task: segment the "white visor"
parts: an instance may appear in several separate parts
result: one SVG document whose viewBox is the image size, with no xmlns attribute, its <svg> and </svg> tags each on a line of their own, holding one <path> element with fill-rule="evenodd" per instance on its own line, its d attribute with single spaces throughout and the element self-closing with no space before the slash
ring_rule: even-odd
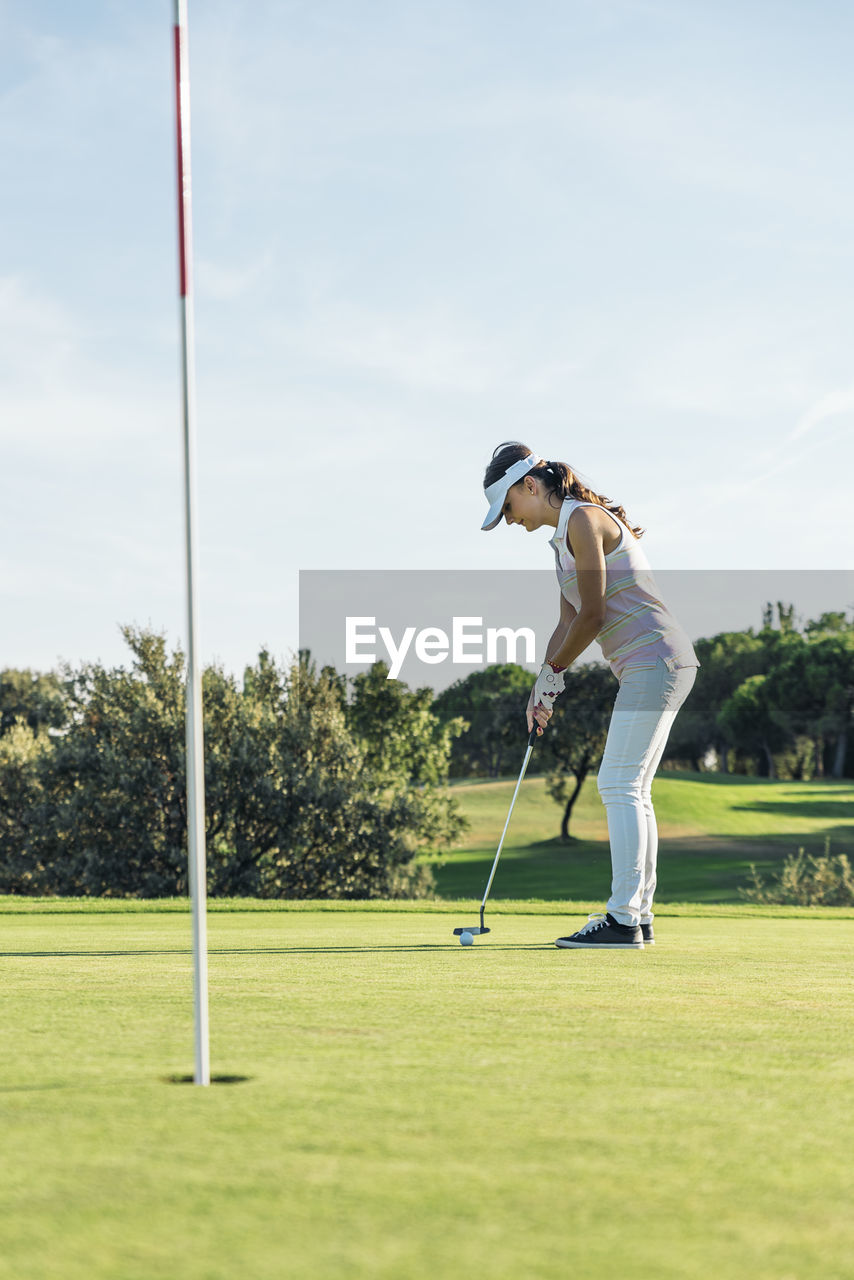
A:
<svg viewBox="0 0 854 1280">
<path fill-rule="evenodd" d="M 526 457 L 514 463 L 503 476 L 485 489 L 485 496 L 490 504 L 488 512 L 482 526 L 482 530 L 491 530 L 499 523 L 507 493 L 510 487 L 521 479 L 533 468 L 543 462 L 538 456 L 531 454 Z"/>
</svg>

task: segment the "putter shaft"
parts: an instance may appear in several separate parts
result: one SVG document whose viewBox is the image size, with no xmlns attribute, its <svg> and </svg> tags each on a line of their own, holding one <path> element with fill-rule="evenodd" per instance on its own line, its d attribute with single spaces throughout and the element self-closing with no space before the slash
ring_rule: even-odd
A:
<svg viewBox="0 0 854 1280">
<path fill-rule="evenodd" d="M 480 910 L 481 929 L 484 929 L 484 913 L 486 903 L 497 867 L 510 819 L 521 784 L 524 777 L 537 735 L 537 726 L 536 722 L 529 736 L 527 749 L 520 774 L 515 788 L 504 827 L 483 897 Z"/>
</svg>

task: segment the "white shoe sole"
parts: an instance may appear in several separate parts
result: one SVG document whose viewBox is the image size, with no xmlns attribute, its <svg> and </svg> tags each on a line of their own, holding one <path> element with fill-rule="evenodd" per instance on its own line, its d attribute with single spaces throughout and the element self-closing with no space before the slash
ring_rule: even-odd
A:
<svg viewBox="0 0 854 1280">
<path fill-rule="evenodd" d="M 564 949 L 593 949 L 602 950 L 606 949 L 629 950 L 633 950 L 644 949 L 644 942 L 620 943 L 582 942 L 567 941 L 559 938 L 555 943 L 556 947 Z"/>
</svg>

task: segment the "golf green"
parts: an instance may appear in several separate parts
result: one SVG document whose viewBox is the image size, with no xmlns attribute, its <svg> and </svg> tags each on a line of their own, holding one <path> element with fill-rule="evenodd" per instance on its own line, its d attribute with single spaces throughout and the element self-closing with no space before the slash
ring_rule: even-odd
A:
<svg viewBox="0 0 854 1280">
<path fill-rule="evenodd" d="M 204 1089 L 169 1081 L 192 1070 L 191 928 L 185 904 L 71 903 L 1 899 L 4 1057 L 0 1096 L 5 1156 L 0 1177 L 0 1276 L 23 1280 L 120 1280 L 315 1277 L 436 1278 L 477 1272 L 521 1280 L 565 1274 L 592 1278 L 629 1269 L 636 1277 L 787 1279 L 850 1276 L 854 1254 L 851 1145 L 854 911 L 703 907 L 670 908 L 656 920 L 657 946 L 629 954 L 558 951 L 552 939 L 583 919 L 587 905 L 502 903 L 489 916 L 493 933 L 463 950 L 450 931 L 475 919 L 472 904 L 213 904 L 209 921 L 212 1070 L 245 1080 Z"/>
</svg>

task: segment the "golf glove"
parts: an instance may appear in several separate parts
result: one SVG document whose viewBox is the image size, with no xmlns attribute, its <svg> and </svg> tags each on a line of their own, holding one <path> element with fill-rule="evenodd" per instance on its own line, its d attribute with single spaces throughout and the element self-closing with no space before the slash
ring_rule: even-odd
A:
<svg viewBox="0 0 854 1280">
<path fill-rule="evenodd" d="M 565 689 L 565 667 L 556 667 L 546 660 L 536 680 L 533 693 L 533 707 L 541 705 L 547 710 L 553 709 L 555 699 Z"/>
</svg>

